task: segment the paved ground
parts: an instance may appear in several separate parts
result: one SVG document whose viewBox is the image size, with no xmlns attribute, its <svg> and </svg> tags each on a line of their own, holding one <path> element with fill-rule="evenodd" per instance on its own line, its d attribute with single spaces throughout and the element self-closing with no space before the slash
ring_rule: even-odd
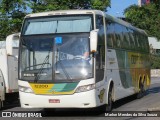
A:
<svg viewBox="0 0 160 120">
<path fill-rule="evenodd" d="M 126 114 L 127 112 L 126 111 L 128 111 L 128 115 L 134 111 L 135 113 L 139 114 L 136 118 L 136 116 L 134 117 L 129 116 L 127 117 L 105 117 L 106 114 L 106 116 L 109 114 L 98 111 L 100 110 L 92 111 L 94 110 L 78 109 L 69 109 L 71 110 L 65 109 L 59 109 L 55 111 L 51 111 L 47 113 L 45 113 L 43 109 L 24 109 L 20 108 L 18 100 L 11 104 L 6 104 L 6 106 L 3 111 L 24 111 L 24 112 L 28 111 L 41 112 L 42 114 L 41 113 L 42 116 L 46 115 L 49 117 L 35 118 L 22 118 L 25 119 L 37 119 L 35 120 L 42 119 L 48 120 L 51 119 L 65 119 L 63 120 L 72 119 L 76 119 L 74 120 L 81 119 L 89 119 L 102 120 L 107 119 L 120 120 L 128 120 L 132 119 L 141 120 L 159 120 L 160 118 L 160 117 L 138 117 L 138 116 L 153 115 L 154 115 L 155 112 L 152 111 L 158 111 L 158 114 L 160 114 L 160 78 L 152 78 L 152 81 L 151 86 L 149 90 L 147 90 L 146 94 L 143 98 L 139 99 L 136 99 L 135 96 L 131 96 L 121 100 L 117 101 L 114 105 L 113 110 L 110 114 L 110 115 L 114 116 L 114 114 L 123 113 L 122 111 L 125 111 L 124 113 Z M 8 120 L 17 119 L 23 119 L 21 118 L 0 118 L 1 119 L 10 119 Z"/>
</svg>

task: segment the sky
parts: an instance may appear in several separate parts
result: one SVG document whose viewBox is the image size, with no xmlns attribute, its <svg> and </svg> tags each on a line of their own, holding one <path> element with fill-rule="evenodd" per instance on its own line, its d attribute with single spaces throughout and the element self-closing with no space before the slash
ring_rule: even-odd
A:
<svg viewBox="0 0 160 120">
<path fill-rule="evenodd" d="M 111 0 L 111 8 L 107 8 L 108 12 L 107 10 L 107 14 L 118 17 L 124 17 L 123 13 L 125 8 L 129 7 L 131 5 L 136 4 L 137 5 L 138 4 L 138 0 Z"/>
</svg>

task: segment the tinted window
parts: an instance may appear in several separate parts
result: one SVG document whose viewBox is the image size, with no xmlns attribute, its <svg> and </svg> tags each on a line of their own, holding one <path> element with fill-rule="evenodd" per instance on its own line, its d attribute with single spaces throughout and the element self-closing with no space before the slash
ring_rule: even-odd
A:
<svg viewBox="0 0 160 120">
<path fill-rule="evenodd" d="M 110 21 L 107 21 L 106 19 L 106 29 L 107 43 L 108 48 L 109 47 L 113 47 L 114 31 L 114 23 Z"/>
<path fill-rule="evenodd" d="M 117 48 L 121 48 L 122 40 L 121 39 L 121 35 L 122 29 L 121 25 L 120 25 L 116 23 L 114 27 L 115 33 L 115 40 L 113 42 L 114 47 Z"/>
<path fill-rule="evenodd" d="M 129 35 L 130 45 L 130 49 L 133 50 L 135 49 L 135 42 L 133 32 L 133 30 L 129 30 Z"/>
<path fill-rule="evenodd" d="M 126 49 L 130 49 L 130 43 L 129 36 L 129 32 L 128 28 L 124 27 L 123 28 L 123 48 Z"/>
<path fill-rule="evenodd" d="M 104 76 L 105 60 L 105 42 L 104 31 L 104 27 L 103 16 L 97 15 L 96 16 L 96 28 L 99 29 L 98 36 L 98 44 L 97 48 L 98 54 L 96 56 L 96 82 L 103 80 Z"/>
</svg>

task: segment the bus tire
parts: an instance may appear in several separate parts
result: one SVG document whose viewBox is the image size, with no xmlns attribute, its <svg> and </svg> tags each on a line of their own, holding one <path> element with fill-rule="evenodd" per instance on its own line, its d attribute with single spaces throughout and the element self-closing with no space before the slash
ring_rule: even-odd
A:
<svg viewBox="0 0 160 120">
<path fill-rule="evenodd" d="M 145 86 L 144 82 L 145 84 L 145 79 L 142 83 L 142 80 L 140 80 L 139 85 L 139 89 L 140 89 L 137 95 L 138 100 L 139 99 L 143 97 L 144 97 L 145 93 L 145 89 L 144 84 Z"/>
<path fill-rule="evenodd" d="M 2 100 L 0 98 L 0 110 L 2 110 Z"/>
<path fill-rule="evenodd" d="M 113 90 L 111 86 L 108 93 L 108 103 L 105 107 L 105 111 L 108 112 L 110 112 L 112 109 L 113 101 L 112 100 L 112 96 Z"/>
</svg>

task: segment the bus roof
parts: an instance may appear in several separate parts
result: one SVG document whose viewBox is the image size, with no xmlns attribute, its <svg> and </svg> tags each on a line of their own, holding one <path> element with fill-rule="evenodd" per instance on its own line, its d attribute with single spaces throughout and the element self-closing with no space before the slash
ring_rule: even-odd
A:
<svg viewBox="0 0 160 120">
<path fill-rule="evenodd" d="M 129 23 L 120 19 L 107 14 L 106 13 L 99 10 L 80 10 L 76 9 L 78 10 L 63 10 L 53 11 L 47 12 L 35 13 L 26 15 L 25 18 L 34 17 L 46 16 L 59 15 L 75 14 L 100 14 L 104 16 L 108 19 L 115 22 L 125 26 L 134 30 L 143 34 L 147 35 L 147 34 L 144 30 L 137 28 L 133 26 Z"/>
<path fill-rule="evenodd" d="M 98 14 L 98 13 L 102 14 L 104 12 L 97 10 L 59 10 L 57 11 L 43 12 L 39 13 L 35 13 L 26 15 L 26 17 L 32 17 L 45 16 L 60 15 L 75 14 L 94 14 L 92 13 Z"/>
</svg>

